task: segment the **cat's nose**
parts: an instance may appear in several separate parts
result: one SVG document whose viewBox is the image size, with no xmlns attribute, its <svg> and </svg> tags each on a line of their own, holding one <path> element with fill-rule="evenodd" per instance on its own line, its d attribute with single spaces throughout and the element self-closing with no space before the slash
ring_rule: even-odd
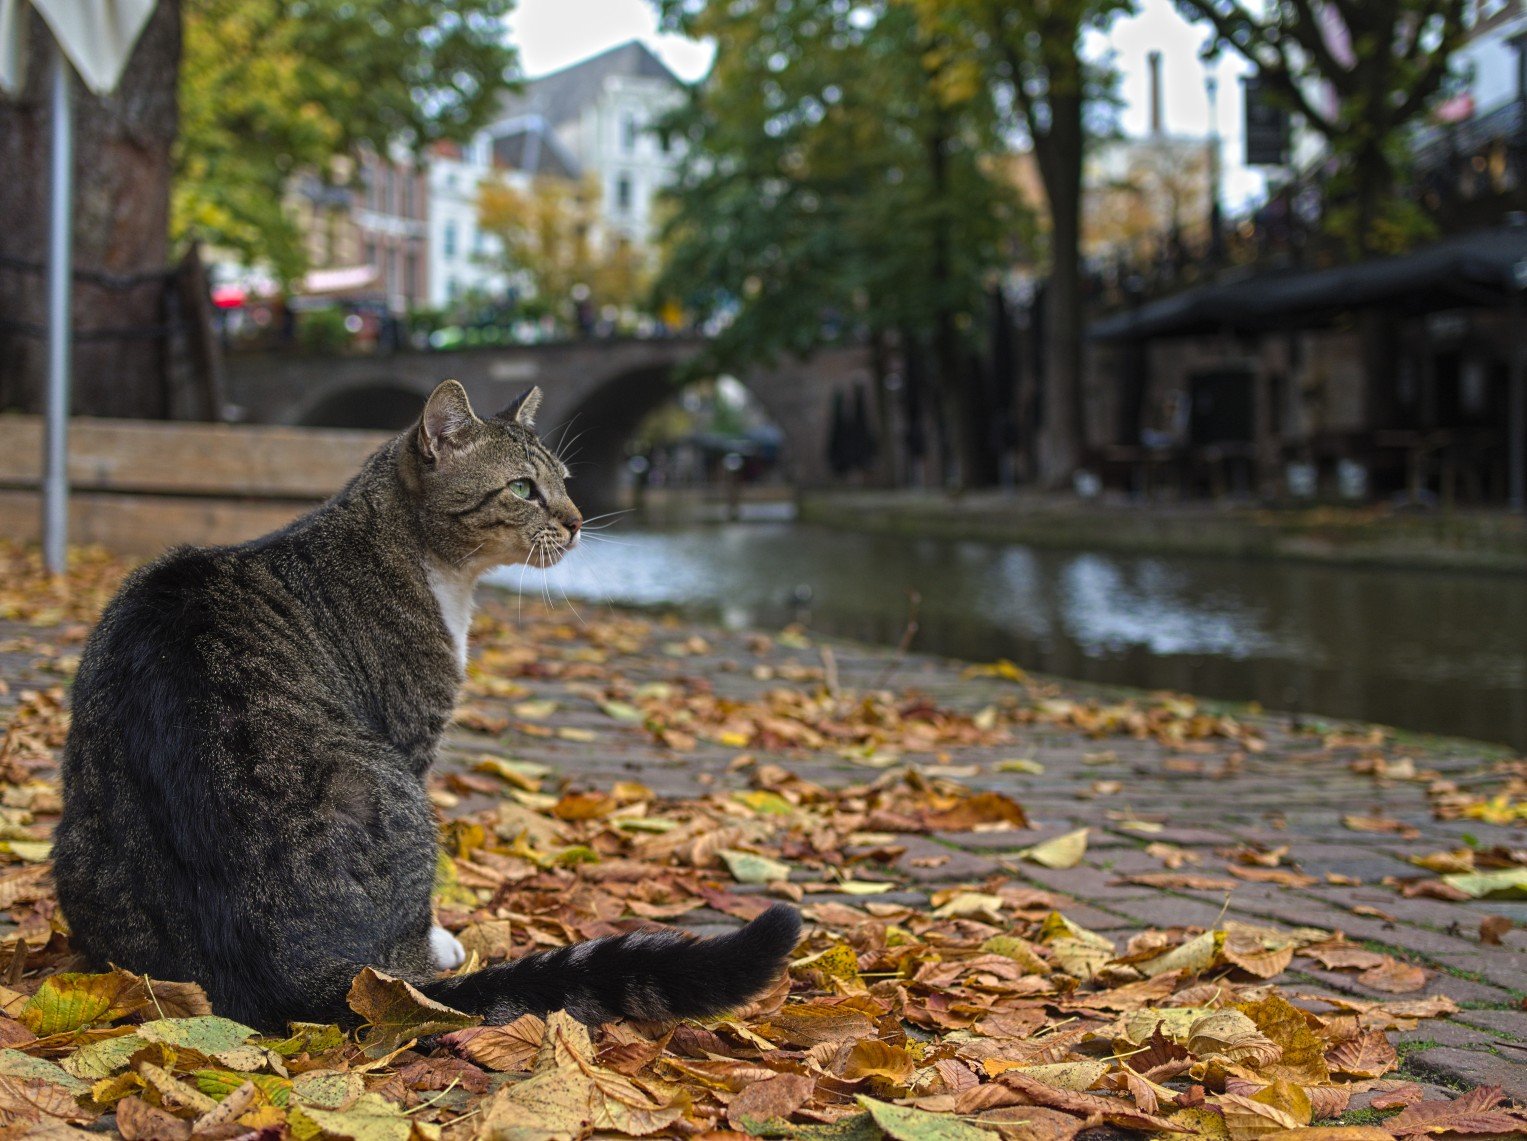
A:
<svg viewBox="0 0 1527 1141">
<path fill-rule="evenodd" d="M 562 523 L 567 528 L 570 538 L 576 538 L 582 525 L 582 519 L 580 515 L 563 516 Z"/>
</svg>

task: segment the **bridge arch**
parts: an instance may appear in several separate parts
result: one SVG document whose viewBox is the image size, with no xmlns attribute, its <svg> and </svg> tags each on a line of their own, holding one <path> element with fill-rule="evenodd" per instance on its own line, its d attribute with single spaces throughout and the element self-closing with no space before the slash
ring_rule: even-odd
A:
<svg viewBox="0 0 1527 1141">
<path fill-rule="evenodd" d="M 400 431 L 416 418 L 430 390 L 405 380 L 381 377 L 368 380 L 342 380 L 323 387 L 296 409 L 293 422 L 296 426 L 322 428 L 346 428 Z"/>
<path fill-rule="evenodd" d="M 626 445 L 646 416 L 680 395 L 685 389 L 676 379 L 674 366 L 646 365 L 618 371 L 559 401 L 548 391 L 546 407 L 538 421 L 544 439 L 557 447 L 564 438 L 569 441 L 567 462 L 574 475 L 574 498 L 605 511 L 614 505 L 618 498 Z M 791 472 L 793 439 L 768 399 L 769 392 L 760 392 L 744 379 L 740 381 L 784 434 L 779 463 L 788 476 Z"/>
<path fill-rule="evenodd" d="M 591 503 L 608 504 L 618 488 L 624 443 L 644 415 L 678 393 L 673 372 L 702 349 L 699 342 L 676 338 L 554 342 L 540 345 L 482 347 L 446 353 L 405 351 L 378 356 L 322 356 L 297 353 L 235 354 L 226 363 L 228 399 L 243 408 L 248 422 L 399 429 L 413 419 L 427 394 L 445 377 L 462 381 L 476 407 L 486 415 L 501 407 L 531 383 L 541 386 L 546 397 L 539 423 L 554 439 L 562 423 L 575 418 L 568 435 L 584 432 L 575 460 L 583 462 L 577 495 Z M 737 377 L 783 433 L 782 463 L 788 480 L 804 487 L 830 480 L 826 456 L 833 393 L 869 381 L 868 355 L 862 347 L 843 346 L 753 369 Z"/>
</svg>

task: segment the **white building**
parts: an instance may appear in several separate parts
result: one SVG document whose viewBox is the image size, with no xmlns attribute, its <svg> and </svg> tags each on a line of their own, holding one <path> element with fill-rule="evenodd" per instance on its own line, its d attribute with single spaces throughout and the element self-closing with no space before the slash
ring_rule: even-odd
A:
<svg viewBox="0 0 1527 1141">
<path fill-rule="evenodd" d="M 486 131 L 478 132 L 466 145 L 438 144 L 432 151 L 429 162 L 428 237 L 429 261 L 429 306 L 448 310 L 469 294 L 503 295 L 507 284 L 495 261 L 500 251 L 496 239 L 481 232 L 478 222 L 478 195 L 481 184 L 492 172 L 492 140 Z"/>
<path fill-rule="evenodd" d="M 631 41 L 576 64 L 531 81 L 503 101 L 500 118 L 488 131 L 496 138 L 501 159 L 509 159 L 504 144 L 516 140 L 510 165 L 528 173 L 558 173 L 573 178 L 593 176 L 600 181 L 602 222 L 607 235 L 644 246 L 656 235 L 654 204 L 659 191 L 671 181 L 678 156 L 677 148 L 666 145 L 652 127 L 683 100 L 683 83 L 639 41 Z"/>
</svg>

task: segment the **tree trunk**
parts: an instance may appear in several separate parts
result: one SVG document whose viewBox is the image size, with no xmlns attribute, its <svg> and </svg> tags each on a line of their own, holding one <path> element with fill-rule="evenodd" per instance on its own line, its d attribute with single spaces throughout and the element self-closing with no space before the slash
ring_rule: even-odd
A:
<svg viewBox="0 0 1527 1141">
<path fill-rule="evenodd" d="M 181 45 L 181 0 L 160 0 L 130 58 L 117 91 L 105 99 L 94 96 L 74 76 L 73 306 L 74 329 L 72 411 L 78 415 L 163 418 L 169 411 L 164 360 L 171 152 L 178 121 L 177 90 Z M 16 101 L 0 101 L 0 217 L 7 221 L 0 233 L 0 408 L 38 411 L 42 406 L 46 367 L 46 291 L 44 287 L 50 193 L 51 112 L 48 98 L 54 47 L 40 17 L 30 16 L 27 86 Z"/>
<path fill-rule="evenodd" d="M 1052 117 L 1050 129 L 1036 141 L 1051 217 L 1051 271 L 1046 308 L 1049 347 L 1038 455 L 1039 480 L 1047 488 L 1065 488 L 1080 463 L 1082 448 L 1083 303 L 1080 252 L 1083 137 L 1081 96 L 1052 90 L 1050 105 Z M 1079 74 L 1073 89 L 1080 92 Z"/>
</svg>

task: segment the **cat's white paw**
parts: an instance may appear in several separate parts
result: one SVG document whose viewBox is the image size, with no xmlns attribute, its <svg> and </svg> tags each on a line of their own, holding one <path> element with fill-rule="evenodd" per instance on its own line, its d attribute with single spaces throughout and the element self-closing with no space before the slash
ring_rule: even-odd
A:
<svg viewBox="0 0 1527 1141">
<path fill-rule="evenodd" d="M 449 931 L 438 925 L 433 925 L 430 932 L 431 953 L 437 968 L 441 970 L 453 969 L 461 965 L 466 959 L 465 949 L 457 938 Z"/>
</svg>

